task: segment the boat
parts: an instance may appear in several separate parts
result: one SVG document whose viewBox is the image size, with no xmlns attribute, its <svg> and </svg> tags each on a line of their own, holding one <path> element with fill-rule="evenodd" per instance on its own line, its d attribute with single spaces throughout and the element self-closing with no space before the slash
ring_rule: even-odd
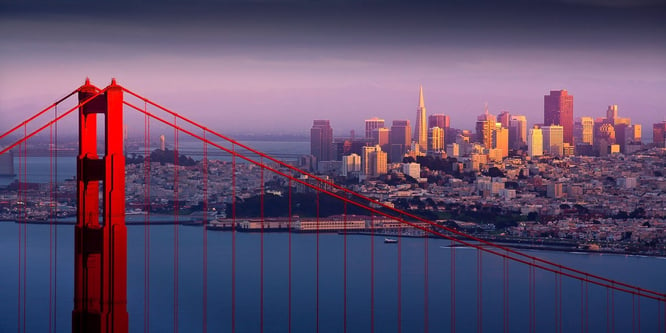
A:
<svg viewBox="0 0 666 333">
<path fill-rule="evenodd" d="M 384 243 L 396 243 L 399 242 L 395 239 L 389 238 L 385 238 L 384 241 Z"/>
</svg>

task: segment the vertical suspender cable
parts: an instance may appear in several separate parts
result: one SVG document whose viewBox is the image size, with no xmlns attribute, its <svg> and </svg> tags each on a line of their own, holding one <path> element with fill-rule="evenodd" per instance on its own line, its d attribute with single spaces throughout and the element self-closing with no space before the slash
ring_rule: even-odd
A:
<svg viewBox="0 0 666 333">
<path fill-rule="evenodd" d="M 428 282 L 429 274 L 428 270 L 429 262 L 428 234 L 424 232 L 424 333 L 428 333 L 429 329 L 429 321 L 428 314 L 429 316 L 428 301 L 428 297 L 429 287 Z"/>
<path fill-rule="evenodd" d="M 320 252 L 319 254 L 320 246 L 319 242 L 320 240 L 319 230 L 320 228 L 320 199 L 319 188 L 316 191 L 316 332 L 319 333 L 319 274 L 320 268 L 319 264 L 320 264 L 319 260 Z"/>
<path fill-rule="evenodd" d="M 371 267 L 370 282 L 371 287 L 370 290 L 370 317 L 371 333 L 374 333 L 374 300 L 375 302 L 374 295 L 375 290 L 374 285 L 374 253 L 375 245 L 374 247 L 375 235 L 375 227 L 374 214 L 371 214 L 370 221 L 371 242 L 370 243 L 370 263 Z"/>
<path fill-rule="evenodd" d="M 23 327 L 23 331 L 26 332 L 26 320 L 27 314 L 26 310 L 27 306 L 27 296 L 26 298 L 27 290 L 27 243 L 28 239 L 27 234 L 28 231 L 27 226 L 27 218 L 28 220 L 27 211 L 27 201 L 28 199 L 27 192 L 29 189 L 29 184 L 27 176 L 27 156 L 28 152 L 27 147 L 28 147 L 27 142 L 24 146 L 23 159 L 23 166 L 24 192 L 23 191 L 24 198 L 23 200 L 24 204 L 24 210 L 25 220 L 23 224 L 23 238 L 23 293 L 23 321 L 22 325 Z M 24 126 L 24 138 L 27 138 L 27 122 Z"/>
<path fill-rule="evenodd" d="M 450 296 L 451 294 L 450 302 L 451 300 L 450 309 L 450 326 L 451 324 L 450 332 L 455 333 L 456 329 L 456 245 L 458 244 L 451 240 L 450 254 L 451 252 L 450 265 Z"/>
<path fill-rule="evenodd" d="M 403 225 L 399 223 L 398 228 L 398 240 L 397 263 L 397 332 L 400 333 L 402 332 L 402 230 Z"/>
<path fill-rule="evenodd" d="M 53 198 L 53 194 L 54 190 L 53 185 L 53 127 L 52 124 L 49 128 L 49 191 L 50 202 L 49 205 L 49 292 L 48 296 L 49 300 L 49 327 L 48 329 L 49 333 L 52 332 L 53 307 L 52 300 L 53 262 L 52 258 L 53 236 L 53 224 L 55 216 L 54 217 L 53 210 L 54 205 Z"/>
<path fill-rule="evenodd" d="M 482 287 L 483 289 L 482 282 L 482 251 L 479 249 L 477 249 L 477 332 L 481 333 L 483 330 L 483 325 L 482 306 L 483 308 L 482 299 L 483 301 L 482 294 Z"/>
<path fill-rule="evenodd" d="M 292 262 L 292 182 L 291 177 L 288 182 L 288 332 L 291 333 L 292 327 Z"/>
<path fill-rule="evenodd" d="M 260 236 L 260 332 L 264 332 L 264 226 L 264 222 L 265 218 L 264 211 L 265 203 L 264 190 L 264 178 L 263 157 L 260 157 L 260 221 L 261 225 Z"/>
<path fill-rule="evenodd" d="M 232 279 L 231 304 L 232 308 L 231 315 L 231 333 L 235 332 L 235 315 L 236 307 L 235 309 L 236 287 L 236 276 L 235 272 L 236 260 L 236 159 L 235 144 L 232 143 L 232 227 L 232 247 L 231 256 L 232 274 L 231 281 Z"/>
<path fill-rule="evenodd" d="M 179 264 L 178 251 L 179 241 L 179 228 L 178 224 L 179 210 L 178 172 L 178 161 L 179 157 L 178 150 L 178 138 L 177 117 L 174 116 L 174 162 L 173 166 L 174 170 L 174 253 L 173 288 L 174 292 L 173 299 L 174 306 L 173 307 L 173 317 L 174 332 L 178 332 L 178 284 L 179 272 L 178 274 Z"/>
<path fill-rule="evenodd" d="M 150 190 L 150 118 L 147 112 L 147 104 L 144 100 L 144 111 L 146 111 L 144 121 L 144 332 L 150 332 L 150 263 L 150 211 L 151 209 Z"/>
<path fill-rule="evenodd" d="M 347 333 L 347 230 L 348 226 L 347 222 L 347 202 L 343 202 L 343 217 L 344 221 L 343 230 L 343 324 L 344 328 L 343 332 Z"/>
<path fill-rule="evenodd" d="M 57 254 L 58 234 L 57 236 L 58 227 L 57 222 L 54 229 L 53 255 L 54 259 L 53 266 L 54 271 L 53 282 L 53 302 L 54 306 L 53 313 L 53 325 L 54 331 L 58 332 L 57 325 L 57 273 L 58 272 L 57 265 Z M 56 188 L 54 192 L 55 213 L 57 218 L 58 196 L 58 128 L 58 124 L 56 121 L 54 124 L 54 162 L 55 160 L 54 169 L 54 179 Z M 54 108 L 54 119 L 58 119 L 58 105 L 56 104 Z"/>
<path fill-rule="evenodd" d="M 206 131 L 204 128 L 203 133 L 203 159 L 202 163 L 203 183 L 203 219 L 202 223 L 203 241 L 203 248 L 202 287 L 202 332 L 207 333 L 207 301 L 208 271 L 207 266 L 208 248 L 207 231 L 206 227 L 208 224 L 208 214 L 209 210 L 208 203 L 208 161 L 206 135 Z"/>
</svg>

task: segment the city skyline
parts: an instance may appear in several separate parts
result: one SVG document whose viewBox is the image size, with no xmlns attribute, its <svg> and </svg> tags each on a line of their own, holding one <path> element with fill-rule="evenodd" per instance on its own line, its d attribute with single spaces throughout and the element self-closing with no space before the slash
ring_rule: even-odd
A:
<svg viewBox="0 0 666 333">
<path fill-rule="evenodd" d="M 1 2 L 0 65 L 0 112 L 7 127 L 18 122 L 22 115 L 33 113 L 62 96 L 63 87 L 77 87 L 87 77 L 102 87 L 113 78 L 149 97 L 163 101 L 170 108 L 229 133 L 236 131 L 307 133 L 311 119 L 329 119 L 337 137 L 351 130 L 362 133 L 363 120 L 373 116 L 414 121 L 414 91 L 421 83 L 427 91 L 428 113 L 450 115 L 451 127 L 472 129 L 475 120 L 467 115 L 482 113 L 485 101 L 493 115 L 505 110 L 528 117 L 528 126 L 540 122 L 544 93 L 565 88 L 577 97 L 574 117 L 602 114 L 608 105 L 619 104 L 620 112 L 637 123 L 652 124 L 663 120 L 661 93 L 666 89 L 666 50 L 662 37 L 665 30 L 663 1 L 617 2 L 612 7 L 591 1 L 505 1 L 503 6 L 480 0 L 468 4 L 435 4 L 420 0 L 413 6 L 406 2 L 348 4 L 326 1 L 319 4 L 277 1 L 267 4 L 221 4 L 200 0 L 188 6 L 174 2 L 159 4 L 146 1 L 136 5 L 128 1 L 115 2 L 113 7 L 72 2 L 60 8 L 42 1 Z M 644 136 L 649 137 L 651 126 L 646 126 Z"/>
</svg>

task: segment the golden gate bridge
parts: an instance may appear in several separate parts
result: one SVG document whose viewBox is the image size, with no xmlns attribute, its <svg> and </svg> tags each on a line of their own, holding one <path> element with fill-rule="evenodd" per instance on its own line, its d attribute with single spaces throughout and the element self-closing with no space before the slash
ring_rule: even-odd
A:
<svg viewBox="0 0 666 333">
<path fill-rule="evenodd" d="M 36 319 L 28 315 L 29 309 L 36 301 L 28 296 L 28 204 L 30 191 L 27 160 L 29 139 L 48 130 L 51 143 L 49 194 L 49 231 L 55 232 L 58 196 L 54 156 L 57 152 L 58 123 L 73 113 L 78 115 L 79 150 L 76 159 L 77 212 L 74 230 L 74 295 L 57 295 L 57 262 L 55 236 L 49 235 L 49 259 L 48 332 L 57 332 L 70 325 L 56 322 L 57 297 L 73 297 L 71 325 L 72 332 L 125 332 L 129 330 L 129 321 L 143 319 L 143 331 L 151 331 L 150 224 L 151 186 L 150 137 L 151 126 L 166 126 L 173 129 L 174 142 L 173 187 L 173 268 L 172 329 L 190 331 L 179 322 L 180 310 L 191 305 L 182 303 L 181 286 L 179 239 L 180 199 L 183 183 L 179 174 L 187 171 L 178 165 L 178 141 L 181 134 L 202 142 L 203 158 L 198 166 L 203 226 L 209 223 L 209 155 L 231 155 L 229 204 L 230 262 L 230 303 L 228 331 L 241 331 L 238 321 L 237 267 L 244 254 L 237 252 L 240 217 L 236 213 L 243 174 L 238 172 L 239 163 L 251 164 L 259 174 L 258 189 L 260 200 L 256 210 L 259 223 L 259 312 L 256 316 L 259 331 L 294 331 L 294 323 L 302 314 L 294 311 L 293 256 L 292 234 L 294 230 L 292 190 L 298 186 L 315 194 L 315 227 L 307 237 L 314 237 L 316 261 L 309 269 L 315 274 L 314 329 L 318 332 L 327 330 L 321 323 L 325 304 L 330 301 L 320 293 L 321 270 L 329 263 L 320 260 L 320 236 L 326 231 L 319 224 L 325 217 L 320 214 L 322 196 L 339 201 L 344 207 L 339 237 L 343 237 L 341 315 L 342 331 L 360 331 L 348 320 L 357 314 L 349 310 L 349 262 L 356 254 L 348 252 L 348 209 L 362 210 L 373 219 L 389 219 L 401 226 L 394 230 L 397 241 L 397 290 L 381 291 L 395 294 L 395 317 L 387 318 L 376 313 L 375 237 L 383 232 L 373 222 L 367 225 L 370 274 L 369 280 L 369 309 L 363 331 L 378 331 L 377 322 L 391 322 L 397 332 L 412 331 L 410 324 L 417 318 L 403 318 L 403 238 L 407 230 L 423 239 L 423 266 L 420 274 L 423 290 L 419 331 L 460 331 L 459 320 L 473 318 L 475 331 L 569 331 L 573 320 L 580 332 L 599 331 L 616 332 L 617 316 L 631 316 L 630 325 L 617 330 L 666 332 L 666 294 L 597 275 L 528 254 L 474 236 L 393 207 L 295 167 L 206 127 L 116 83 L 115 78 L 108 87 L 100 89 L 86 80 L 85 84 L 1 135 L 0 139 L 13 141 L 0 151 L 0 155 L 14 151 L 19 162 L 17 195 L 18 251 L 16 326 L 18 332 L 28 332 L 32 321 L 47 320 L 45 314 Z M 140 313 L 128 313 L 127 277 L 126 168 L 123 146 L 123 124 L 126 111 L 144 120 L 143 208 L 144 212 L 144 266 L 143 307 Z M 281 179 L 286 185 L 287 207 L 283 210 L 287 223 L 288 275 L 283 283 L 288 293 L 281 306 L 286 308 L 287 316 L 280 327 L 265 325 L 266 309 L 265 297 L 266 275 L 264 238 L 269 226 L 265 211 L 266 183 L 268 179 Z M 218 309 L 210 309 L 210 300 L 219 295 L 210 294 L 208 239 L 206 228 L 202 228 L 201 331 L 208 332 L 208 323 L 220 314 Z M 449 278 L 444 281 L 432 281 L 431 266 L 443 264 L 431 261 L 429 242 L 441 239 L 450 241 Z M 459 245 L 476 251 L 476 276 L 460 276 L 456 271 L 456 249 Z M 476 311 L 472 314 L 457 311 L 460 284 L 474 279 Z M 431 307 L 431 286 L 448 283 L 449 305 L 446 310 Z M 484 282 L 501 285 L 501 307 L 489 309 L 484 303 Z M 526 305 L 519 316 L 528 325 L 518 325 L 510 320 L 513 307 L 508 300 L 521 294 Z M 510 283 L 509 264 L 526 269 L 525 284 L 520 292 Z M 497 260 L 501 265 L 500 274 L 484 272 L 484 261 Z M 630 301 L 631 314 L 617 313 L 615 301 L 621 297 L 622 301 Z M 77 104 L 60 113 L 57 107 L 75 95 L 79 98 Z M 497 316 L 501 327 L 484 327 L 484 318 Z M 433 316 L 448 316 L 448 326 L 433 326 Z M 537 285 L 547 281 L 550 290 L 537 298 Z M 552 315 L 536 314 L 539 307 L 552 309 Z M 590 307 L 591 297 L 597 298 L 593 303 L 605 305 Z M 97 151 L 100 139 L 104 144 L 104 151 Z M 574 303 L 575 311 L 563 305 Z M 97 123 L 99 114 L 104 122 Z"/>
</svg>

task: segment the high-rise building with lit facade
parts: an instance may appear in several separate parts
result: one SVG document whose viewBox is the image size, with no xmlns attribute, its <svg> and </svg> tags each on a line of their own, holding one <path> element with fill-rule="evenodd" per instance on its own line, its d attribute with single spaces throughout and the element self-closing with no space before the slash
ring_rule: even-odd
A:
<svg viewBox="0 0 666 333">
<path fill-rule="evenodd" d="M 10 150 L 1 155 L 0 156 L 0 176 L 13 176 L 15 175 L 14 170 L 14 165 L 13 152 Z M 0 145 L 0 151 L 4 149 L 4 147 Z"/>
<path fill-rule="evenodd" d="M 373 118 L 365 120 L 365 138 L 372 138 L 372 134 L 374 129 L 380 128 L 384 128 L 385 127 L 385 123 L 384 119 L 381 119 L 377 117 L 373 117 Z"/>
<path fill-rule="evenodd" d="M 349 177 L 360 173 L 361 169 L 361 156 L 354 154 L 349 154 L 351 155 L 346 155 L 342 157 L 341 175 L 345 177 Z"/>
<path fill-rule="evenodd" d="M 520 149 L 526 144 L 527 138 L 527 121 L 525 115 L 512 115 L 509 120 L 509 147 L 512 149 Z"/>
<path fill-rule="evenodd" d="M 390 148 L 389 153 L 391 162 L 402 162 L 403 157 L 407 150 L 410 146 L 411 138 L 411 129 L 409 120 L 393 120 L 389 135 L 389 144 Z"/>
<path fill-rule="evenodd" d="M 492 132 L 495 128 L 496 124 L 496 116 L 489 114 L 488 109 L 486 105 L 484 114 L 478 116 L 475 128 L 476 130 L 476 140 L 481 144 L 487 149 L 492 149 Z"/>
<path fill-rule="evenodd" d="M 506 128 L 508 129 L 510 125 L 510 121 L 511 115 L 508 111 L 502 111 L 497 117 L 497 122 L 500 123 L 501 123 L 502 127 Z"/>
<path fill-rule="evenodd" d="M 387 173 L 387 156 L 386 152 L 382 151 L 379 145 L 369 146 L 363 147 L 363 151 L 361 159 L 361 168 L 364 175 L 371 176 L 375 177 Z"/>
<path fill-rule="evenodd" d="M 492 149 L 496 149 L 501 151 L 500 155 L 503 159 L 508 156 L 509 146 L 509 130 L 501 125 L 501 123 L 497 122 L 496 126 L 491 135 L 492 139 Z"/>
<path fill-rule="evenodd" d="M 332 145 L 333 143 L 333 131 L 330 125 L 330 120 L 314 120 L 313 125 L 310 132 L 311 136 L 310 140 L 311 142 L 311 154 L 316 157 L 317 161 L 327 161 L 334 160 Z"/>
<path fill-rule="evenodd" d="M 593 144 L 594 132 L 594 119 L 591 117 L 580 117 L 576 119 L 574 126 L 574 141 L 578 144 Z"/>
<path fill-rule="evenodd" d="M 655 144 L 657 148 L 658 147 L 662 148 L 666 148 L 666 121 L 661 121 L 663 122 L 653 124 L 653 144 Z"/>
<path fill-rule="evenodd" d="M 450 119 L 448 115 L 440 114 L 435 114 L 428 116 L 428 128 L 439 127 L 445 130 L 449 128 L 450 126 Z"/>
<path fill-rule="evenodd" d="M 552 125 L 548 126 L 542 126 L 543 142 L 543 150 L 553 156 L 563 156 L 563 147 L 564 149 L 563 135 L 564 131 L 563 126 L 557 125 Z"/>
<path fill-rule="evenodd" d="M 418 143 L 422 151 L 425 151 L 427 148 L 427 128 L 426 124 L 427 120 L 426 115 L 426 111 L 423 94 L 423 89 L 420 85 L 419 96 L 419 103 L 416 112 L 416 122 L 414 125 L 414 141 Z"/>
<path fill-rule="evenodd" d="M 543 134 L 541 128 L 533 128 L 529 130 L 527 138 L 528 152 L 529 157 L 535 157 L 543 155 Z"/>
<path fill-rule="evenodd" d="M 428 129 L 428 151 L 431 152 L 440 151 L 444 150 L 444 129 L 439 127 L 433 127 Z"/>
<path fill-rule="evenodd" d="M 544 95 L 544 125 L 560 125 L 563 129 L 563 142 L 574 145 L 573 132 L 574 123 L 573 112 L 573 96 L 568 94 L 567 90 L 551 90 L 549 95 Z"/>
<path fill-rule="evenodd" d="M 390 131 L 388 128 L 381 127 L 373 129 L 371 136 L 373 144 L 376 144 L 381 146 L 382 150 L 387 151 L 389 150 L 389 139 Z"/>
</svg>

